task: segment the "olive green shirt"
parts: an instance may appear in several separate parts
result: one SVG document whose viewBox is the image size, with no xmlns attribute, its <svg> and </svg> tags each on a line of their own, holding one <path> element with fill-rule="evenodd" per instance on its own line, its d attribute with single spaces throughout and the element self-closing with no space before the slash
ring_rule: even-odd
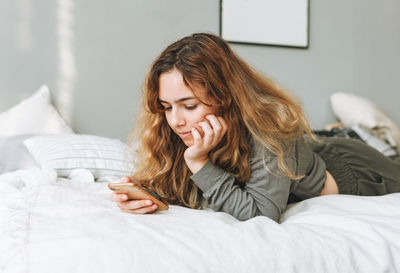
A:
<svg viewBox="0 0 400 273">
<path fill-rule="evenodd" d="M 299 180 L 294 180 L 282 174 L 279 170 L 277 156 L 270 153 L 264 148 L 256 144 L 252 137 L 249 140 L 252 151 L 250 157 L 250 163 L 251 173 L 249 178 L 243 186 L 236 182 L 234 176 L 208 161 L 200 170 L 191 176 L 192 181 L 201 189 L 203 198 L 202 203 L 203 208 L 210 208 L 215 211 L 222 211 L 230 214 L 239 220 L 246 220 L 256 216 L 266 216 L 278 222 L 282 212 L 286 209 L 290 192 L 301 200 L 319 196 L 323 188 L 326 177 L 326 167 L 325 163 L 318 155 L 313 152 L 311 144 L 307 143 L 303 140 L 297 142 L 294 148 L 293 159 L 287 161 L 290 168 L 294 168 L 297 175 L 306 175 Z"/>
</svg>

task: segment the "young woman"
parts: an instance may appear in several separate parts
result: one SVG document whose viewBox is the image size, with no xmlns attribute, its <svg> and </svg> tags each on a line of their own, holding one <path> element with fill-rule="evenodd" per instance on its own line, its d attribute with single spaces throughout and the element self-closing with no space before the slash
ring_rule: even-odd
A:
<svg viewBox="0 0 400 273">
<path fill-rule="evenodd" d="M 137 170 L 131 176 L 122 178 L 123 182 L 135 181 L 160 195 L 164 202 L 194 208 L 207 208 L 228 213 L 242 221 L 262 214 L 278 222 L 291 197 L 299 200 L 329 194 L 380 195 L 400 191 L 400 163 L 391 160 L 360 141 L 330 138 L 317 140 L 312 136 L 309 125 L 299 105 L 268 78 L 257 72 L 233 52 L 227 43 L 219 37 L 211 34 L 197 33 L 169 45 L 153 63 L 145 81 L 142 108 L 134 134 L 140 144 Z M 154 212 L 158 207 L 149 200 L 127 200 L 127 195 L 113 193 L 111 197 L 124 212 L 141 214 Z"/>
</svg>

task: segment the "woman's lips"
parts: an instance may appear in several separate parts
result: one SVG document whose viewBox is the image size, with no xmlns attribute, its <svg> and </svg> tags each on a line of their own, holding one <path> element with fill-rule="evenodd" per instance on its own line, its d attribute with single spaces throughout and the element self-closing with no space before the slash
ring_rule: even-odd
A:
<svg viewBox="0 0 400 273">
<path fill-rule="evenodd" d="M 191 131 L 187 132 L 179 133 L 178 134 L 181 138 L 185 138 L 191 136 Z"/>
</svg>

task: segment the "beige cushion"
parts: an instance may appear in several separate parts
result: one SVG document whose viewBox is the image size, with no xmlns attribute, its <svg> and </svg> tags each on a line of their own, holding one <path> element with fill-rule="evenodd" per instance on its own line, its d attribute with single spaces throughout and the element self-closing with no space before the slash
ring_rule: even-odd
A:
<svg viewBox="0 0 400 273">
<path fill-rule="evenodd" d="M 369 129 L 371 133 L 382 139 L 400 152 L 400 127 L 392 121 L 376 104 L 369 99 L 352 94 L 339 92 L 331 95 L 331 106 L 333 111 L 336 116 L 345 126 L 349 127 L 358 124 Z"/>
</svg>

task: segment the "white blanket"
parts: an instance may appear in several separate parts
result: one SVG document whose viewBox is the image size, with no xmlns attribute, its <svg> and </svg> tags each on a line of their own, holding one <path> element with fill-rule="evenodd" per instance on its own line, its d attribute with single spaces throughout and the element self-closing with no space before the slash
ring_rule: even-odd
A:
<svg viewBox="0 0 400 273">
<path fill-rule="evenodd" d="M 208 210 L 194 210 L 172 205 L 169 210 L 149 215 L 134 215 L 121 212 L 117 206 L 109 200 L 110 194 L 106 183 L 95 183 L 89 172 L 79 169 L 68 179 L 57 178 L 52 170 L 29 169 L 0 175 L 0 272 L 12 273 L 101 272 L 123 273 L 130 272 L 230 272 L 304 272 L 308 273 L 337 272 L 400 272 L 400 193 L 377 197 L 362 197 L 342 195 L 318 197 L 295 204 L 283 213 L 280 225 L 266 217 L 257 217 L 247 221 L 240 222 L 229 215 Z"/>
</svg>

